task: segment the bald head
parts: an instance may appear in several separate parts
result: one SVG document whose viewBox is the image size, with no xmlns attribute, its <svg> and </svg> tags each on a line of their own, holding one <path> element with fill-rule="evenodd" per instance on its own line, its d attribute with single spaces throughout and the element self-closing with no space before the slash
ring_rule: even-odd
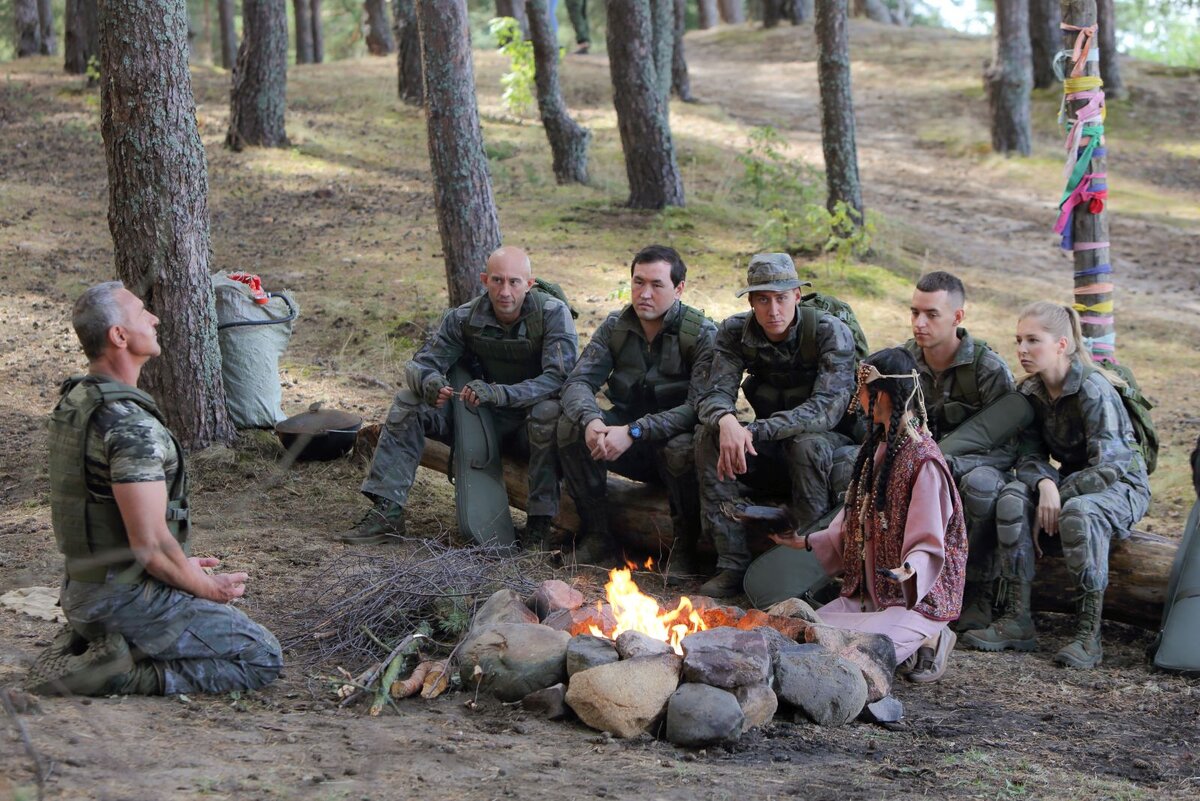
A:
<svg viewBox="0 0 1200 801">
<path fill-rule="evenodd" d="M 488 257 L 486 269 L 481 278 L 492 304 L 493 309 L 499 321 L 506 324 L 511 323 L 518 319 L 525 296 L 534 283 L 530 261 L 527 253 L 523 249 L 512 246 L 501 246 Z"/>
<path fill-rule="evenodd" d="M 487 261 L 487 273 L 492 272 L 493 268 L 502 269 L 524 270 L 527 275 L 532 276 L 531 263 L 528 255 L 523 249 L 513 246 L 501 246 L 490 254 Z"/>
</svg>

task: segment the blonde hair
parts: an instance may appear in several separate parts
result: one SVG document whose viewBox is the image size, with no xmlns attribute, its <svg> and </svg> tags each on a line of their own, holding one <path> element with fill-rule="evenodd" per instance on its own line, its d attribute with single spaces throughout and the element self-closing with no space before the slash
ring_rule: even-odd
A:
<svg viewBox="0 0 1200 801">
<path fill-rule="evenodd" d="M 1037 320 L 1048 333 L 1057 338 L 1067 338 L 1069 346 L 1066 355 L 1070 356 L 1077 353 L 1082 356 L 1087 354 L 1082 334 L 1078 313 L 1071 307 L 1044 301 L 1037 301 L 1024 306 L 1017 321 L 1033 318 Z"/>
</svg>

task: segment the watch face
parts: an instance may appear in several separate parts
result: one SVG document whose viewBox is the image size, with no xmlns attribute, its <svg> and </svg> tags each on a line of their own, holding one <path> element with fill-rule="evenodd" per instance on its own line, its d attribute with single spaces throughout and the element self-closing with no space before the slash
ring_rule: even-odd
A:
<svg viewBox="0 0 1200 801">
<path fill-rule="evenodd" d="M 642 431 L 641 427 L 635 424 L 629 427 L 629 433 L 632 439 L 640 439 L 642 435 Z"/>
</svg>

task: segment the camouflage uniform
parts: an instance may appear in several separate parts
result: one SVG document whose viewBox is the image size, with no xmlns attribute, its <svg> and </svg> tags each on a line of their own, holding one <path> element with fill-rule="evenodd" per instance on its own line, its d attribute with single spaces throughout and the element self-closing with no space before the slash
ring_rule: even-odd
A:
<svg viewBox="0 0 1200 801">
<path fill-rule="evenodd" d="M 700 531 L 699 497 L 695 474 L 693 431 L 697 422 L 695 406 L 697 387 L 706 383 L 716 325 L 693 309 L 689 316 L 699 321 L 692 348 L 682 346 L 680 330 L 685 308 L 678 300 L 664 316 L 662 332 L 647 344 L 642 327 L 631 305 L 609 315 L 594 334 L 564 386 L 562 397 L 563 413 L 558 426 L 559 455 L 565 483 L 582 514 L 605 503 L 608 470 L 636 480 L 661 483 L 668 488 L 675 536 L 694 543 Z M 609 462 L 592 459 L 583 436 L 587 425 L 598 418 L 608 425 L 638 424 L 644 432 L 619 459 Z M 637 386 L 614 388 L 611 382 L 619 360 L 633 359 L 646 367 Z M 601 410 L 595 395 L 607 381 L 612 410 Z M 619 326 L 625 334 L 620 354 L 614 353 L 613 330 Z"/>
<path fill-rule="evenodd" d="M 559 494 L 554 435 L 561 407 L 555 398 L 575 362 L 577 351 L 576 331 L 567 305 L 547 296 L 535 299 L 533 290 L 526 295 L 518 320 L 507 326 L 499 322 L 486 295 L 446 312 L 434 337 L 417 352 L 405 368 L 407 386 L 398 392 L 388 413 L 368 475 L 360 490 L 370 498 L 384 498 L 404 507 L 428 436 L 448 444 L 454 438 L 450 403 L 438 408 L 425 400 L 428 386 L 446 382 L 445 376 L 452 366 L 461 361 L 473 377 L 491 381 L 500 398 L 493 411 L 496 428 L 505 448 L 515 446 L 529 455 L 529 484 L 528 515 L 553 516 L 557 513 Z M 479 338 L 511 343 L 525 341 L 531 315 L 540 312 L 543 333 L 539 364 L 529 366 L 526 379 L 509 383 L 495 382 L 491 366 L 482 361 L 477 351 Z"/>
<path fill-rule="evenodd" d="M 1049 477 L 1058 486 L 1062 504 L 1059 522 L 1059 534 L 1069 572 L 1079 591 L 1100 593 L 1107 587 L 1109 546 L 1112 537 L 1124 538 L 1146 511 L 1151 493 L 1144 460 L 1136 445 L 1134 430 L 1117 390 L 1096 370 L 1086 370 L 1078 356 L 1073 358 L 1059 399 L 1051 400 L 1040 377 L 1030 376 L 1017 388 L 1029 398 L 1035 413 L 1035 423 L 1020 435 L 1015 480 L 1004 487 L 997 505 L 997 528 L 1001 575 L 1007 579 L 1030 581 L 1034 574 L 1033 522 L 1039 482 Z M 1051 458 L 1061 463 L 1057 469 L 1050 462 Z"/>
<path fill-rule="evenodd" d="M 916 359 L 933 439 L 939 440 L 973 415 L 1014 389 L 1014 379 L 1006 362 L 983 343 L 978 343 L 961 327 L 958 331 L 959 344 L 951 364 L 939 373 L 935 373 L 925 361 L 922 350 L 912 338 L 903 346 Z M 1016 455 L 1016 441 L 1007 441 L 986 452 L 945 458 L 958 485 L 964 506 L 969 556 L 966 575 L 968 584 L 994 578 L 995 524 L 996 503 L 1001 491 L 1011 476 L 1009 472 Z M 973 368 L 974 389 L 962 373 Z"/>
<path fill-rule="evenodd" d="M 754 446 L 759 456 L 747 455 L 748 472 L 740 478 L 755 486 L 790 492 L 793 512 L 802 528 L 818 520 L 831 506 L 830 477 L 835 449 L 851 443 L 850 438 L 834 431 L 848 408 L 855 382 L 853 337 L 848 327 L 831 314 L 818 312 L 816 347 L 819 359 L 810 396 L 790 408 L 772 409 L 749 398 L 756 411 Z M 717 567 L 722 570 L 745 571 L 751 556 L 742 526 L 727 519 L 719 510 L 723 503 L 736 500 L 741 492 L 740 481 L 718 481 L 719 419 L 734 412 L 740 382 L 744 373 L 779 371 L 801 364 L 801 307 L 797 306 L 797 319 L 782 342 L 772 343 L 749 311 L 728 317 L 718 328 L 709 385 L 698 400 L 698 416 L 703 426 L 697 435 L 696 458 L 700 476 L 702 510 L 705 524 L 713 533 L 719 555 Z"/>
<path fill-rule="evenodd" d="M 77 568 L 69 556 L 60 602 L 70 625 L 89 641 L 110 632 L 119 633 L 151 661 L 158 675 L 157 690 L 167 694 L 198 692 L 216 693 L 261 687 L 276 678 L 282 666 L 281 648 L 273 635 L 233 606 L 200 599 L 161 582 L 138 569 L 130 552 L 102 555 L 106 562 L 120 561 L 100 569 L 102 581 L 81 580 L 71 577 L 96 568 Z M 91 417 L 84 450 L 84 472 L 90 508 L 115 505 L 112 484 L 163 482 L 172 488 L 184 469 L 175 439 L 154 414 L 135 401 L 117 400 L 103 404 Z M 83 403 L 87 380 L 71 387 L 61 403 Z M 109 692 L 146 692 L 145 685 L 122 685 L 118 679 Z M 52 447 L 70 447 L 66 439 L 58 439 L 52 419 Z M 107 385 L 136 391 L 105 378 Z"/>
</svg>

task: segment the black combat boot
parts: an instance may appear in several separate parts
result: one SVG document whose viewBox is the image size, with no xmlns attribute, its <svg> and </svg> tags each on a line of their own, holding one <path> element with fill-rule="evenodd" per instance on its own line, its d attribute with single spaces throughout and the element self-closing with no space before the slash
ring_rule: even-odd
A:
<svg viewBox="0 0 1200 801">
<path fill-rule="evenodd" d="M 1035 627 L 1032 619 L 1030 601 L 1032 581 L 1008 578 L 1005 582 L 1004 601 L 1005 610 L 1002 616 L 985 629 L 968 631 L 963 634 L 961 641 L 970 647 L 987 651 L 1015 650 L 1020 651 L 1033 651 L 1037 648 Z"/>
<path fill-rule="evenodd" d="M 575 542 L 574 557 L 577 564 L 583 564 L 606 568 L 613 568 L 621 565 L 620 550 L 609 529 L 606 509 L 601 505 L 577 505 L 583 529 Z"/>
<path fill-rule="evenodd" d="M 1055 654 L 1054 661 L 1062 666 L 1083 669 L 1094 668 L 1101 663 L 1103 655 L 1101 641 L 1101 620 L 1103 601 L 1103 591 L 1083 592 L 1077 601 L 1077 623 L 1074 639 Z"/>
<path fill-rule="evenodd" d="M 995 597 L 993 580 L 979 580 L 967 582 L 960 616 L 951 627 L 959 633 L 987 628 L 992 622 Z"/>
<path fill-rule="evenodd" d="M 521 546 L 526 550 L 534 552 L 550 550 L 550 541 L 552 533 L 552 517 L 547 515 L 529 515 L 526 526 L 520 537 Z"/>
<path fill-rule="evenodd" d="M 363 516 L 353 529 L 340 535 L 338 539 L 342 542 L 354 545 L 367 545 L 398 541 L 405 533 L 405 511 L 403 507 L 387 499 L 377 497 L 373 505 Z"/>
</svg>

